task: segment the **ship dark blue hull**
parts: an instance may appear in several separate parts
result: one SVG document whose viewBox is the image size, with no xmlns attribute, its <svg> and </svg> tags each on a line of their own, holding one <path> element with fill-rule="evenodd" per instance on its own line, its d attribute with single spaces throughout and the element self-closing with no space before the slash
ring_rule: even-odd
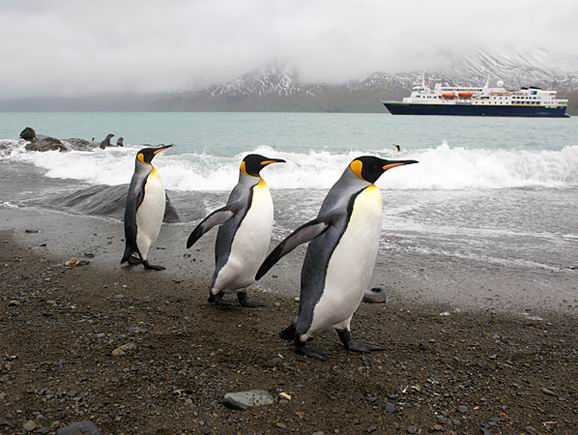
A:
<svg viewBox="0 0 578 435">
<path fill-rule="evenodd" d="M 538 106 L 506 105 L 493 106 L 456 104 L 414 104 L 398 102 L 383 102 L 386 107 L 392 115 L 432 115 L 455 116 L 483 116 L 506 117 L 553 117 L 557 118 L 570 117 L 566 113 L 566 107 L 554 108 L 547 108 Z"/>
</svg>

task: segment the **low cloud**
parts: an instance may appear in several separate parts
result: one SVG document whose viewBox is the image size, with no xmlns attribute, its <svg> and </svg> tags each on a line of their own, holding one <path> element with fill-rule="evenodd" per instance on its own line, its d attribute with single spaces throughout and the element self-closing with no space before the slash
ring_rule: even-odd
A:
<svg viewBox="0 0 578 435">
<path fill-rule="evenodd" d="M 396 72 L 440 67 L 453 56 L 470 53 L 479 49 L 498 51 L 510 46 L 522 50 L 540 48 L 578 57 L 578 3 L 572 0 L 562 0 L 558 2 L 497 0 L 480 1 L 450 0 L 442 2 L 421 1 L 339 0 L 195 0 L 167 0 L 162 2 L 142 0 L 84 2 L 72 0 L 3 0 L 0 4 L 0 86 L 3 98 L 33 96 L 67 96 L 124 93 L 149 93 L 190 89 L 233 78 L 274 59 L 294 67 L 305 81 L 341 82 L 374 71 Z"/>
</svg>

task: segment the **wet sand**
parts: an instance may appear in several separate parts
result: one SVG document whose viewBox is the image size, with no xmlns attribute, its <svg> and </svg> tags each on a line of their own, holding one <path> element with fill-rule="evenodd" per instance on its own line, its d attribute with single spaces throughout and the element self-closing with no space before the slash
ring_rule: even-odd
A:
<svg viewBox="0 0 578 435">
<path fill-rule="evenodd" d="M 556 310 L 534 298 L 516 305 L 516 310 L 503 312 L 501 303 L 484 304 L 485 297 L 447 298 L 438 303 L 411 288 L 421 273 L 441 269 L 442 264 L 394 264 L 381 258 L 374 281 L 386 283 L 392 297 L 387 305 L 362 305 L 353 320 L 352 331 L 357 337 L 384 344 L 385 352 L 363 355 L 345 352 L 334 332 L 323 333 L 310 344 L 330 354 L 327 362 L 302 358 L 276 336 L 290 321 L 298 307 L 291 297 L 298 289 L 298 266 L 302 251 L 291 254 L 296 258 L 274 269 L 253 294 L 268 305 L 254 310 L 237 307 L 219 309 L 206 304 L 214 234 L 202 239 L 190 252 L 180 247 L 191 224 L 165 225 L 151 259 L 170 268 L 165 273 L 122 268 L 117 264 L 122 247 L 122 225 L 117 221 L 42 211 L 2 208 L 0 212 L 0 410 L 0 433 L 23 433 L 23 424 L 31 419 L 43 434 L 74 421 L 92 420 L 103 433 L 148 434 L 198 433 L 390 433 L 550 433 L 573 434 L 578 426 L 578 350 L 577 319 L 571 310 Z M 279 392 L 287 392 L 292 399 L 243 411 L 231 411 L 222 405 L 224 393 L 263 388 L 278 397 Z M 457 270 L 478 273 L 474 264 L 446 264 L 447 280 L 456 279 Z M 73 255 L 91 262 L 69 270 L 62 264 Z M 136 346 L 122 356 L 112 356 L 113 350 L 130 342 Z M 524 316 L 519 312 L 530 300 L 533 304 Z M 500 276 L 497 272 L 491 287 L 499 288 Z"/>
</svg>

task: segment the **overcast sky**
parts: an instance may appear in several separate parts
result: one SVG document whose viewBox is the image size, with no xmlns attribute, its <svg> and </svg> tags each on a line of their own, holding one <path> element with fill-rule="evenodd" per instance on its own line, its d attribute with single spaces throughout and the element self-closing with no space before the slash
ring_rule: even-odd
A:
<svg viewBox="0 0 578 435">
<path fill-rule="evenodd" d="M 541 48 L 578 56 L 578 0 L 485 0 L 481 1 L 453 0 L 439 1 L 387 0 L 153 0 L 0 0 L 0 98 L 36 95 L 88 95 L 98 93 L 171 91 L 195 87 L 232 78 L 274 59 L 295 67 L 304 80 L 339 82 L 378 70 L 391 72 L 434 68 L 446 58 L 441 53 L 459 54 L 476 49 L 502 50 L 504 46 L 515 46 L 521 50 Z"/>
</svg>

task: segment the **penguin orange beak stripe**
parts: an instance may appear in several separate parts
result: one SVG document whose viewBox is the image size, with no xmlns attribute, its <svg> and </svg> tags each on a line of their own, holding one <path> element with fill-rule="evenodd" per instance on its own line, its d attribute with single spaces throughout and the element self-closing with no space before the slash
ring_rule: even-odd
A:
<svg viewBox="0 0 578 435">
<path fill-rule="evenodd" d="M 267 160 L 261 161 L 261 165 L 264 166 L 275 163 L 283 163 L 287 162 L 283 159 L 269 159 L 271 160 Z"/>
<path fill-rule="evenodd" d="M 168 145 L 162 146 L 156 149 L 153 153 L 156 155 L 164 151 L 173 146 L 171 143 L 170 145 Z"/>
<path fill-rule="evenodd" d="M 390 163 L 383 166 L 383 170 L 385 171 L 390 169 L 396 167 L 409 164 L 419 163 L 418 161 L 414 160 L 404 160 L 406 161 L 402 161 L 394 162 Z"/>
</svg>

